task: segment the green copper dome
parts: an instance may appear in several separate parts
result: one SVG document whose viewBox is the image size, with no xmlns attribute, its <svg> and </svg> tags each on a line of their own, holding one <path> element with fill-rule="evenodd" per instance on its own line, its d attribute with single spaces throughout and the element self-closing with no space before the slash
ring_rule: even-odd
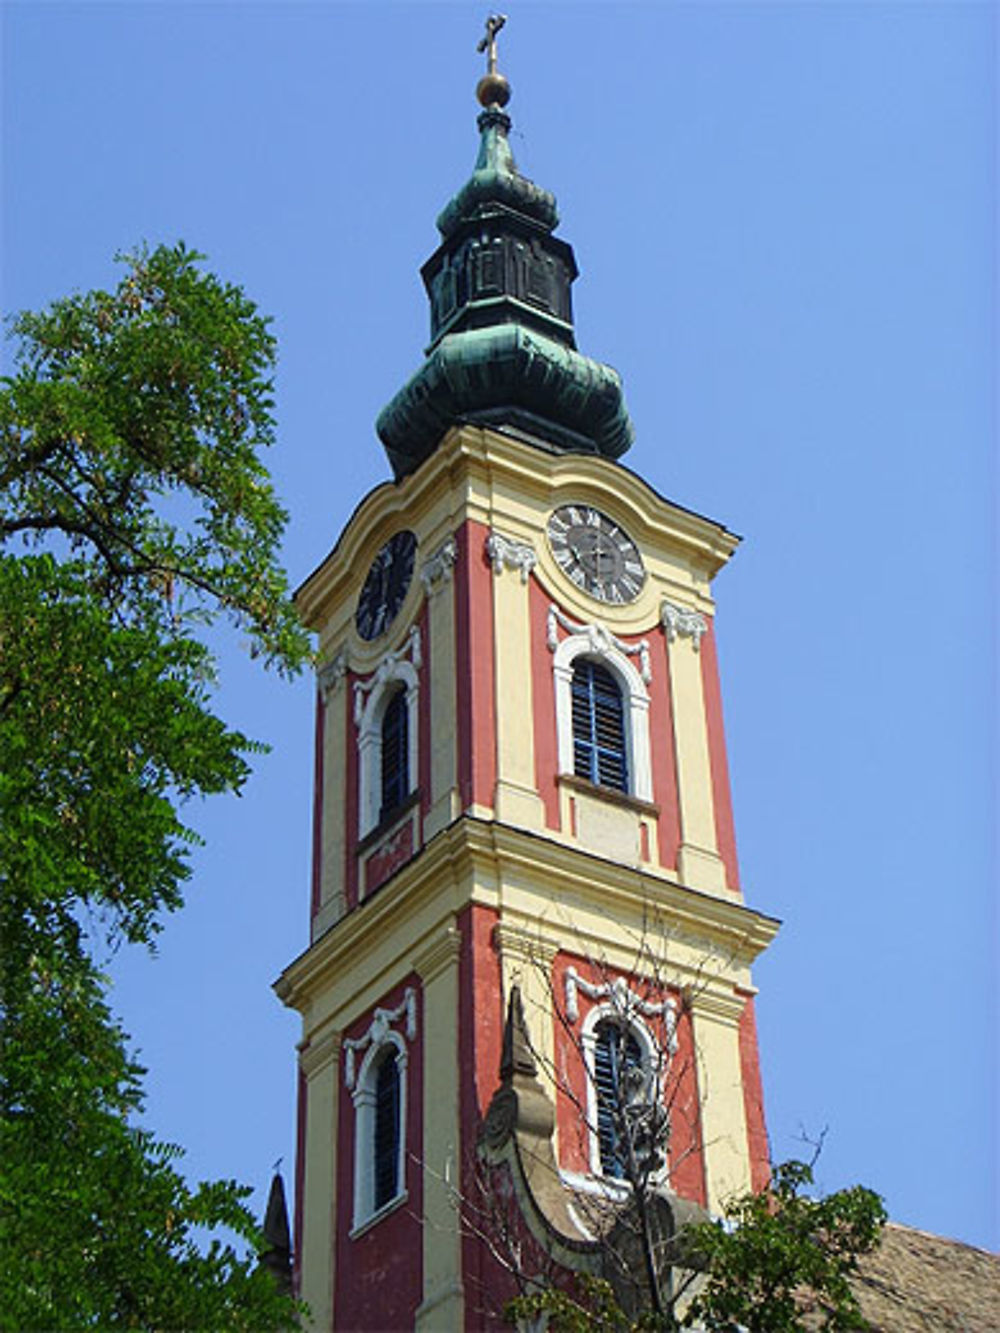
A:
<svg viewBox="0 0 1000 1333">
<path fill-rule="evenodd" d="M 472 175 L 445 207 L 437 219 L 437 228 L 445 240 L 453 234 L 463 222 L 488 214 L 498 205 L 503 205 L 534 219 L 548 231 L 553 230 L 559 221 L 555 196 L 518 173 L 509 142 L 510 118 L 496 106 L 482 111 L 477 121 L 481 135 L 480 149 Z"/>
<path fill-rule="evenodd" d="M 431 305 L 431 340 L 422 365 L 378 416 L 377 429 L 397 479 L 414 470 L 435 448 L 449 427 L 466 421 L 513 428 L 538 447 L 557 452 L 584 452 L 617 458 L 631 445 L 633 434 L 617 372 L 575 351 L 570 285 L 578 274 L 571 246 L 552 234 L 559 220 L 554 195 L 518 173 L 509 142 L 510 119 L 502 108 L 510 92 L 505 80 L 494 72 L 480 82 L 480 97 L 491 100 L 477 119 L 482 142 L 472 175 L 444 208 L 436 222 L 443 242 L 420 270 Z"/>
</svg>

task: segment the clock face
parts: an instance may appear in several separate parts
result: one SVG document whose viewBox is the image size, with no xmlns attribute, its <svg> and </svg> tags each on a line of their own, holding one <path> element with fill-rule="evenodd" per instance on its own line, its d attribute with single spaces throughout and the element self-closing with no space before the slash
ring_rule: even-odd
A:
<svg viewBox="0 0 1000 1333">
<path fill-rule="evenodd" d="M 391 624 L 404 601 L 412 579 L 417 541 L 415 536 L 410 530 L 402 530 L 393 535 L 381 548 L 373 561 L 360 594 L 356 614 L 356 628 L 362 639 L 369 641 L 378 638 Z"/>
<path fill-rule="evenodd" d="M 556 509 L 550 517 L 547 529 L 549 543 L 554 557 L 562 570 L 581 590 L 605 603 L 622 604 L 632 601 L 642 589 L 646 575 L 641 556 L 634 542 L 621 527 L 606 515 L 587 505 L 568 504 Z"/>
</svg>

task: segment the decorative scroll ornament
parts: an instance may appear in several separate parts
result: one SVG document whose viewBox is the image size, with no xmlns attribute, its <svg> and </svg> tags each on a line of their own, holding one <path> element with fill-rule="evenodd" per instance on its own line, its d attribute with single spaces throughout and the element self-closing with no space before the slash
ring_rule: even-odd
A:
<svg viewBox="0 0 1000 1333">
<path fill-rule="evenodd" d="M 669 642 L 674 642 L 678 636 L 691 638 L 694 651 L 699 651 L 701 638 L 707 631 L 708 625 L 704 616 L 697 612 L 664 600 L 661 605 L 661 619 Z"/>
<path fill-rule="evenodd" d="M 324 703 L 337 688 L 345 678 L 348 670 L 348 664 L 346 650 L 341 649 L 317 671 L 317 684 Z"/>
<path fill-rule="evenodd" d="M 448 537 L 423 564 L 420 571 L 420 577 L 427 595 L 431 594 L 436 588 L 451 580 L 454 566 L 458 557 L 458 547 L 454 538 Z"/>
<path fill-rule="evenodd" d="M 370 1045 L 380 1045 L 385 1039 L 391 1027 L 405 1017 L 404 1033 L 407 1041 L 413 1041 L 416 1035 L 416 991 L 407 986 L 402 1002 L 395 1008 L 390 1010 L 376 1007 L 372 1020 L 365 1034 L 359 1038 L 344 1039 L 345 1063 L 344 1075 L 346 1087 L 350 1090 L 354 1087 L 356 1075 L 356 1053 L 363 1051 Z"/>
<path fill-rule="evenodd" d="M 606 654 L 612 648 L 627 656 L 639 656 L 640 676 L 645 684 L 651 683 L 652 677 L 648 639 L 644 639 L 637 644 L 628 644 L 614 635 L 600 622 L 585 624 L 574 621 L 563 613 L 554 604 L 550 604 L 547 622 L 547 646 L 552 653 L 558 648 L 558 627 L 570 634 L 584 634 L 589 641 L 590 651 L 596 655 Z"/>
<path fill-rule="evenodd" d="M 520 570 L 521 583 L 526 583 L 530 574 L 538 561 L 533 546 L 529 543 L 518 542 L 493 529 L 486 538 L 485 551 L 492 564 L 495 575 L 500 575 L 505 567 Z"/>
<path fill-rule="evenodd" d="M 408 657 L 414 668 L 418 670 L 422 664 L 421 640 L 419 629 L 415 624 L 410 630 L 406 640 L 400 648 L 385 654 L 372 675 L 363 681 L 355 681 L 354 686 L 355 699 L 354 712 L 355 725 L 360 727 L 363 719 L 366 695 L 379 688 L 395 674 L 395 668 Z"/>
<path fill-rule="evenodd" d="M 582 990 L 591 1000 L 611 999 L 617 1014 L 624 1019 L 635 1013 L 647 1017 L 662 1017 L 666 1029 L 668 1054 L 675 1055 L 677 1048 L 676 1026 L 677 1018 L 677 1002 L 670 996 L 660 1003 L 655 1003 L 645 1000 L 630 988 L 623 977 L 595 985 L 580 976 L 574 967 L 569 967 L 565 975 L 565 1011 L 567 1020 L 574 1024 L 579 1017 L 578 990 Z"/>
</svg>

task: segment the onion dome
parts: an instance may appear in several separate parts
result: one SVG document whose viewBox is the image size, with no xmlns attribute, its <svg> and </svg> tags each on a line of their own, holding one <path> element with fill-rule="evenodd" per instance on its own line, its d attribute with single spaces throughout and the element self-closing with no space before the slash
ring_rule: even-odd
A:
<svg viewBox="0 0 1000 1333">
<path fill-rule="evenodd" d="M 496 69 L 495 39 L 503 18 L 492 18 L 479 49 L 489 49 L 489 69 L 478 85 L 480 150 L 471 176 L 443 209 L 436 223 L 443 241 L 420 271 L 431 306 L 431 339 L 424 362 L 380 414 L 376 426 L 397 479 L 411 472 L 434 450 L 449 427 L 467 421 L 509 429 L 536 446 L 554 452 L 581 452 L 617 458 L 632 444 L 633 432 L 617 371 L 576 351 L 570 288 L 578 273 L 571 245 L 552 234 L 559 220 L 554 195 L 518 173 L 509 142 L 510 119 L 505 110 L 511 86 Z"/>
</svg>

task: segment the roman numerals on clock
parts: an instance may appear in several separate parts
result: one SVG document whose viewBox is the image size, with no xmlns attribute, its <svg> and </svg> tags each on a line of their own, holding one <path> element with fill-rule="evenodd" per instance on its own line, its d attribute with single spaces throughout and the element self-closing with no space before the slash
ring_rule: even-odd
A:
<svg viewBox="0 0 1000 1333">
<path fill-rule="evenodd" d="M 359 597 L 355 621 L 358 633 L 362 639 L 370 641 L 377 638 L 388 629 L 403 603 L 412 579 L 417 542 L 414 534 L 408 530 L 402 530 L 389 539 L 378 552 L 370 568 Z"/>
<path fill-rule="evenodd" d="M 550 548 L 557 563 L 569 579 L 588 595 L 609 604 L 626 604 L 637 597 L 645 582 L 646 572 L 636 544 L 616 522 L 595 508 L 581 504 L 568 504 L 556 509 L 549 518 L 547 532 Z"/>
</svg>

